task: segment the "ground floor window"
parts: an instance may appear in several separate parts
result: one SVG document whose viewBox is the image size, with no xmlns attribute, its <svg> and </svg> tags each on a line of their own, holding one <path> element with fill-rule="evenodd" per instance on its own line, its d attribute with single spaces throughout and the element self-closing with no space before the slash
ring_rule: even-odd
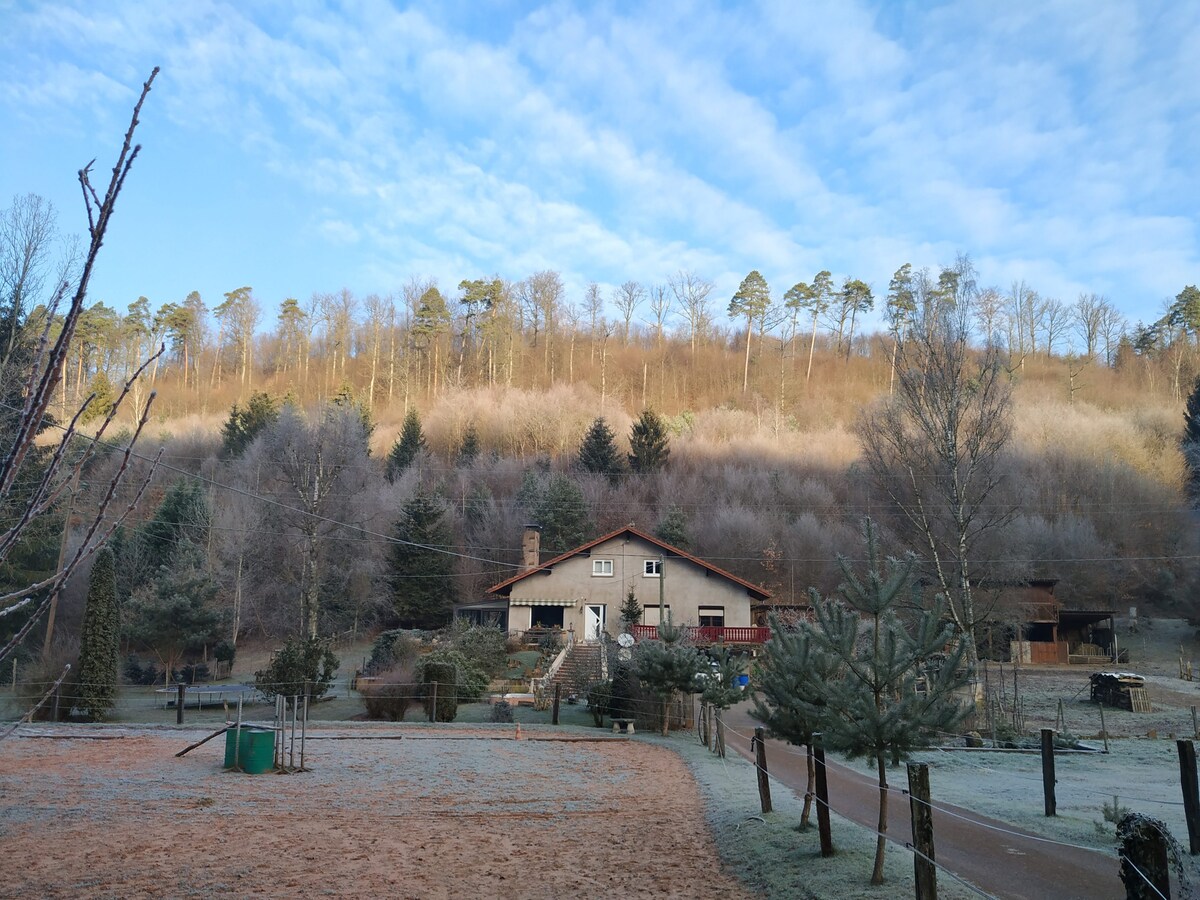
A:
<svg viewBox="0 0 1200 900">
<path fill-rule="evenodd" d="M 724 607 L 710 607 L 700 606 L 698 612 L 699 625 L 702 627 L 724 627 L 725 621 L 725 614 Z"/>
<path fill-rule="evenodd" d="M 643 607 L 643 624 L 647 625 L 656 626 L 666 619 L 670 618 L 670 604 L 661 607 L 657 605 L 649 605 Z"/>
<path fill-rule="evenodd" d="M 564 614 L 565 608 L 561 606 L 537 606 L 532 608 L 532 618 L 531 627 L 539 627 L 550 628 L 557 627 L 562 628 L 564 624 Z"/>
</svg>

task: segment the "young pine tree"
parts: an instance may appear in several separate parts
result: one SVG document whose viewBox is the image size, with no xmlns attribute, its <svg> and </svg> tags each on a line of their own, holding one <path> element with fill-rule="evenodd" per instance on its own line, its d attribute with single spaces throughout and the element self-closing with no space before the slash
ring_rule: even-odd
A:
<svg viewBox="0 0 1200 900">
<path fill-rule="evenodd" d="M 650 410 L 645 410 L 631 428 L 630 441 L 629 467 L 634 473 L 645 474 L 660 471 L 665 467 L 670 454 L 669 441 L 666 424 L 657 414 Z"/>
<path fill-rule="evenodd" d="M 389 482 L 393 482 L 414 462 L 425 447 L 425 441 L 418 413 L 415 409 L 410 409 L 403 422 L 401 433 L 388 454 L 386 468 L 386 476 Z"/>
<path fill-rule="evenodd" d="M 120 634 L 114 555 L 111 549 L 103 548 L 97 552 L 92 568 L 80 638 L 79 706 L 87 711 L 93 721 L 102 721 L 115 704 L 119 670 L 118 665 Z"/>
<path fill-rule="evenodd" d="M 687 516 L 679 506 L 671 506 L 656 526 L 654 533 L 661 540 L 677 548 L 688 549 L 690 542 L 690 538 L 687 528 Z"/>
<path fill-rule="evenodd" d="M 685 627 L 672 625 L 669 617 L 658 626 L 658 639 L 642 641 L 637 645 L 635 659 L 636 671 L 640 682 L 658 698 L 661 704 L 661 732 L 664 737 L 668 735 L 670 705 L 676 694 L 693 690 L 701 662 L 699 652 L 693 647 L 685 646 L 683 642 L 686 632 Z"/>
<path fill-rule="evenodd" d="M 635 624 L 640 624 L 643 610 L 637 598 L 634 590 L 630 588 L 620 608 L 619 614 L 620 620 L 627 631 L 631 629 Z"/>
<path fill-rule="evenodd" d="M 579 451 L 578 459 L 579 467 L 586 472 L 605 475 L 614 481 L 624 470 L 622 460 L 616 446 L 615 435 L 602 417 L 595 420 L 585 435 Z"/>
<path fill-rule="evenodd" d="M 950 622 L 940 597 L 926 610 L 913 589 L 915 558 L 881 561 L 873 521 L 863 523 L 868 565 L 862 576 L 841 556 L 838 561 L 845 580 L 838 588 L 839 597 L 823 599 L 815 589 L 809 589 L 816 622 L 801 622 L 793 643 L 772 639 L 768 646 L 778 670 L 794 674 L 792 686 L 777 681 L 774 698 L 768 697 L 767 717 L 775 716 L 781 729 L 789 728 L 788 719 L 821 723 L 826 745 L 853 758 L 866 757 L 875 761 L 880 791 L 877 847 L 871 883 L 882 884 L 887 822 L 887 757 L 906 757 L 913 749 L 925 745 L 929 734 L 953 728 L 970 710 L 955 694 L 969 683 L 971 674 L 963 664 L 965 647 Z M 901 619 L 898 610 L 901 604 L 910 612 L 911 625 Z"/>
</svg>

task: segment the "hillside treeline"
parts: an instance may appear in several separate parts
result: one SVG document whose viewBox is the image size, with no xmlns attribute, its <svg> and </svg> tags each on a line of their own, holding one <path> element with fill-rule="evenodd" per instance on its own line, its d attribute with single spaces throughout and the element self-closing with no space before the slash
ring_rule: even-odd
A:
<svg viewBox="0 0 1200 900">
<path fill-rule="evenodd" d="M 1182 402 L 1200 368 L 1200 292 L 1186 287 L 1151 325 L 1129 326 L 1111 302 L 1089 294 L 1063 303 L 1018 283 L 1005 290 L 978 287 L 968 259 L 936 273 L 901 266 L 885 291 L 823 271 L 778 293 L 752 271 L 733 298 L 716 298 L 710 281 L 685 271 L 661 286 L 628 282 L 606 295 L 597 285 L 571 299 L 556 272 L 540 272 L 515 283 L 494 277 L 462 282 L 454 293 L 415 278 L 395 296 L 356 298 L 347 291 L 282 302 L 272 316 L 245 286 L 211 307 L 195 293 L 157 308 L 141 297 L 122 315 L 99 303 L 84 315 L 65 366 L 60 415 L 95 394 L 88 415 L 98 415 L 119 384 L 162 342 L 167 347 L 133 388 L 131 411 L 154 390 L 156 429 L 138 444 L 138 467 L 163 451 L 153 486 L 117 537 L 118 579 L 127 616 L 167 607 L 202 631 L 237 637 L 356 633 L 379 625 L 432 623 L 454 602 L 474 600 L 518 565 L 520 526 L 540 522 L 561 549 L 630 521 L 770 589 L 783 604 L 835 587 L 837 553 L 853 553 L 862 516 L 878 521 L 884 546 L 900 552 L 901 515 L 866 472 L 854 428 L 864 409 L 895 390 L 897 344 L 921 309 L 940 305 L 971 310 L 976 346 L 998 355 L 1015 396 L 1012 436 L 998 458 L 999 484 L 987 499 L 1004 515 L 972 548 L 974 577 L 994 583 L 1036 576 L 1060 578 L 1058 594 L 1071 605 L 1190 612 L 1198 542 L 1183 491 Z M 592 473 L 579 465 L 579 448 L 597 417 L 605 418 L 623 455 L 635 417 L 649 408 L 662 416 L 670 443 L 670 461 L 656 472 Z M 70 511 L 94 507 L 116 453 L 92 464 L 58 522 L 45 522 L 0 581 L 30 579 L 78 538 Z M 25 347 L 54 326 L 27 293 L 12 292 L 6 331 Z M 420 431 L 400 467 L 392 452 L 410 416 Z M 79 584 L 60 612 L 68 633 L 79 620 Z M 866 332 L 862 322 L 881 313 L 886 329 Z"/>
</svg>

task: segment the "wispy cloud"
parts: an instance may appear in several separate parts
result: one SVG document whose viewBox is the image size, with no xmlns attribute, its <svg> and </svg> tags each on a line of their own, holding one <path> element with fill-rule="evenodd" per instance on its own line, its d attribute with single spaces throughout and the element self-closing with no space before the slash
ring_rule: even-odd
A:
<svg viewBox="0 0 1200 900">
<path fill-rule="evenodd" d="M 1200 36 L 1200 12 L 1193 8 L 1062 2 L 1004 7 L 974 1 L 924 6 L 771 0 L 726 6 L 672 2 L 635 7 L 416 4 L 402 9 L 380 0 L 304 5 L 298 13 L 209 0 L 192 4 L 47 4 L 16 11 L 0 44 L 0 110 L 30 141 L 83 142 L 117 122 L 151 63 L 165 65 L 158 98 L 168 120 L 149 126 L 177 155 L 175 170 L 201 169 L 217 158 L 237 168 L 229 182 L 256 184 L 256 196 L 194 197 L 197 227 L 309 248 L 285 276 L 273 269 L 238 274 L 212 259 L 213 279 L 241 283 L 253 276 L 261 294 L 293 292 L 300 276 L 366 291 L 393 291 L 411 273 L 437 276 L 444 286 L 494 271 L 515 279 L 541 268 L 557 268 L 575 293 L 588 282 L 662 281 L 683 267 L 713 279 L 724 297 L 751 267 L 763 271 L 779 293 L 822 268 L 868 278 L 880 293 L 899 264 L 938 265 L 962 250 L 974 254 L 986 284 L 1025 278 L 1047 294 L 1105 292 L 1135 315 L 1195 278 L 1200 257 L 1192 214 L 1200 192 L 1194 161 L 1200 151 L 1200 63 L 1192 50 Z M 36 173 L 5 171 L 0 186 L 9 193 L 32 188 Z M 136 297 L 137 266 L 130 260 L 123 292 Z"/>
</svg>

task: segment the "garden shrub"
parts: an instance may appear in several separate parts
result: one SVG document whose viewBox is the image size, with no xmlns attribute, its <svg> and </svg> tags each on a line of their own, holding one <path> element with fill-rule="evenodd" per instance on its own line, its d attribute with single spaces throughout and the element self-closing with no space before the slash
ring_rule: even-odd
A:
<svg viewBox="0 0 1200 900">
<path fill-rule="evenodd" d="M 162 681 L 164 672 L 157 667 L 153 661 L 143 661 L 136 655 L 131 655 L 127 658 L 124 668 L 124 675 L 129 684 L 144 686 L 154 685 Z"/>
<path fill-rule="evenodd" d="M 514 720 L 513 709 L 510 703 L 504 700 L 501 700 L 492 705 L 490 715 L 490 721 L 494 723 L 512 723 Z"/>
<path fill-rule="evenodd" d="M 436 683 L 436 709 L 432 711 L 431 719 L 436 722 L 451 722 L 456 718 L 458 701 L 457 694 L 456 671 L 453 663 L 426 660 L 423 669 L 423 681 L 427 686 Z M 435 699 L 435 690 L 431 687 L 425 687 L 425 699 L 427 715 L 430 711 Z"/>
<path fill-rule="evenodd" d="M 502 677 L 507 669 L 507 660 L 508 656 L 506 635 L 498 627 L 477 625 L 458 630 L 453 634 L 452 647 L 460 652 L 490 678 Z"/>
<path fill-rule="evenodd" d="M 489 682 L 487 675 L 460 651 L 448 648 L 438 648 L 419 658 L 416 664 L 416 670 L 419 676 L 418 681 L 427 682 L 432 680 L 426 672 L 428 665 L 445 663 L 451 665 L 455 671 L 455 682 L 457 686 L 457 701 L 466 703 L 479 701 L 487 689 Z"/>
<path fill-rule="evenodd" d="M 419 651 L 420 640 L 411 632 L 403 629 L 395 629 L 380 633 L 373 644 L 368 666 L 369 671 L 376 672 L 385 671 L 395 666 L 410 663 L 415 659 Z"/>
<path fill-rule="evenodd" d="M 379 675 L 374 682 L 361 686 L 360 691 L 368 718 L 376 720 L 403 721 L 409 708 L 419 703 L 424 693 L 411 664 L 396 666 Z"/>
<path fill-rule="evenodd" d="M 326 693 L 339 666 L 339 661 L 330 648 L 328 640 L 317 638 L 291 638 L 283 647 L 274 653 L 267 667 L 255 673 L 255 685 L 268 699 L 278 695 L 293 696 L 304 694 L 313 699 L 319 698 Z"/>
</svg>

